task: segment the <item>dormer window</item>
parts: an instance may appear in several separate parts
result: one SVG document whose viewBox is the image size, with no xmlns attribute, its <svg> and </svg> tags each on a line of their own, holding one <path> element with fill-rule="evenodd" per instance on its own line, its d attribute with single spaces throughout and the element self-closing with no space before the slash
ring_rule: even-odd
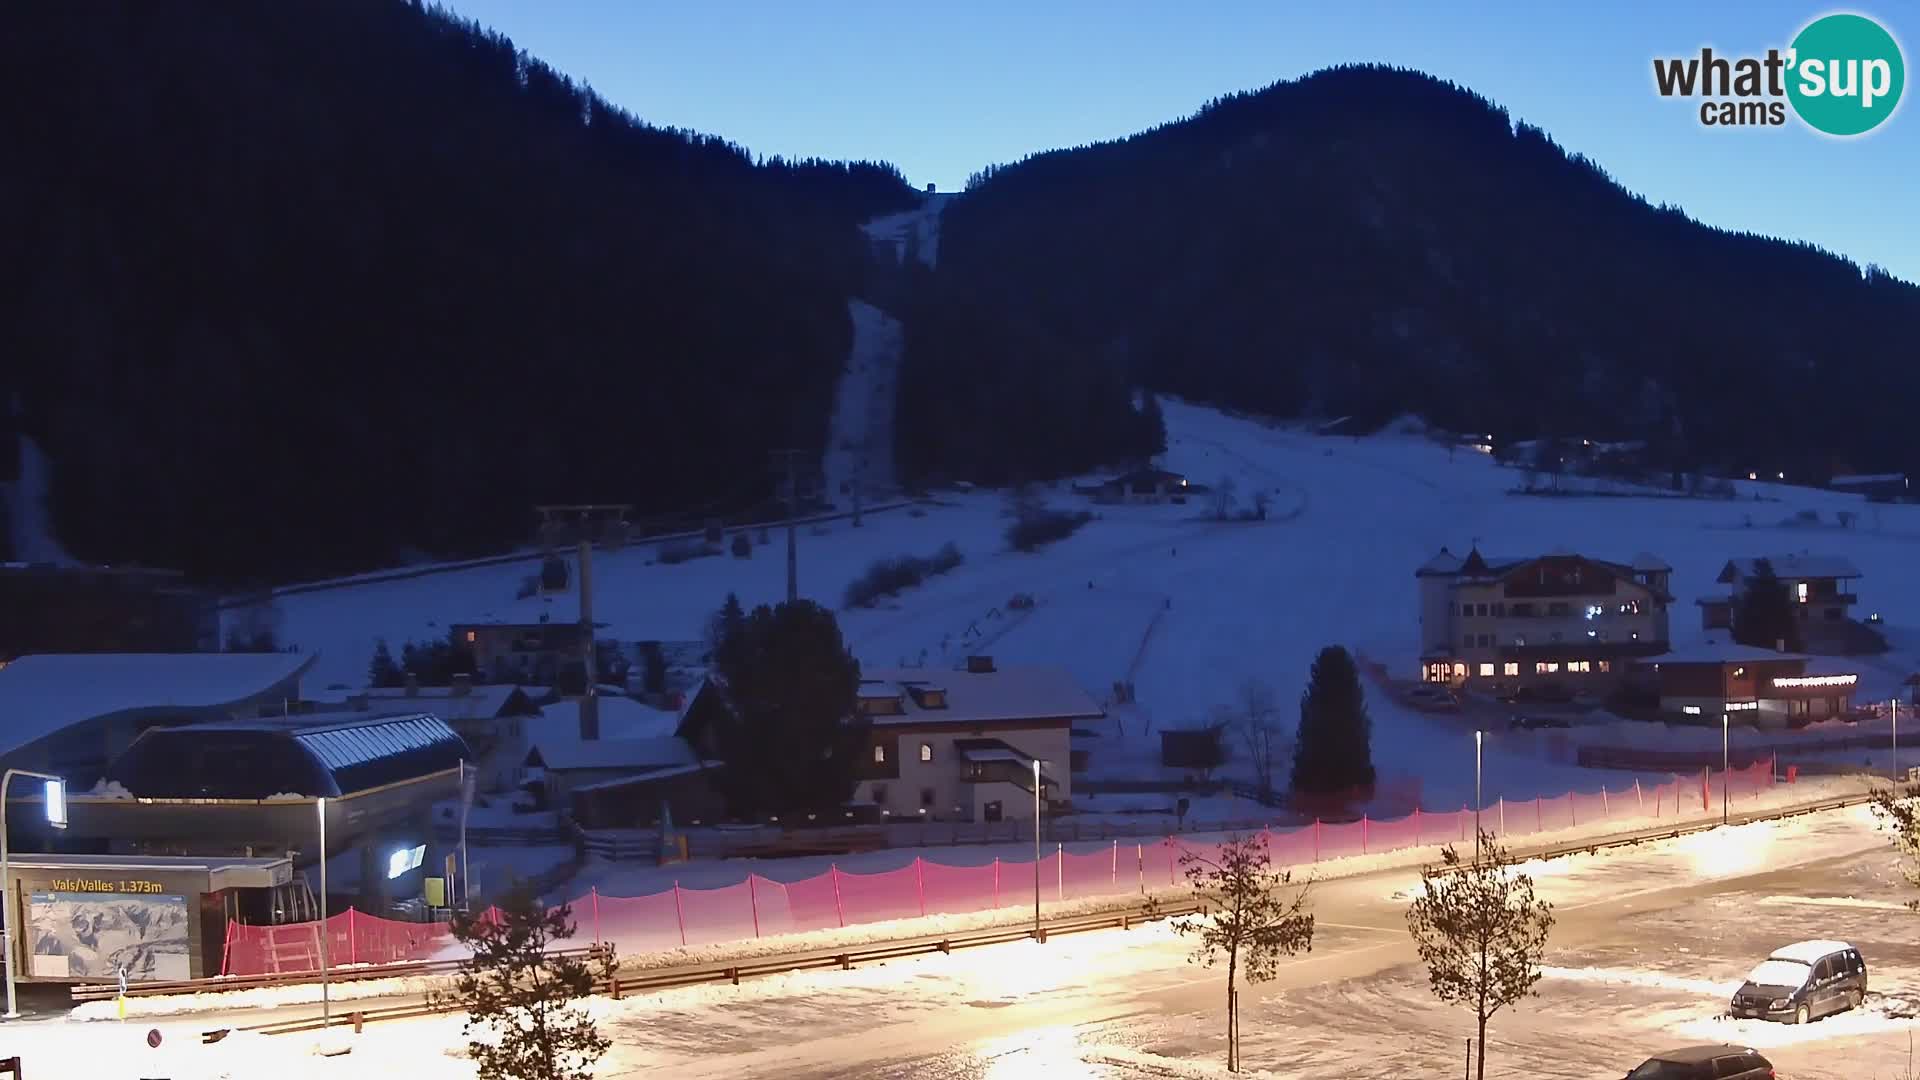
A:
<svg viewBox="0 0 1920 1080">
<path fill-rule="evenodd" d="M 930 744 L 922 743 L 919 748 L 919 760 L 923 763 L 930 763 L 933 759 L 933 750 Z"/>
</svg>

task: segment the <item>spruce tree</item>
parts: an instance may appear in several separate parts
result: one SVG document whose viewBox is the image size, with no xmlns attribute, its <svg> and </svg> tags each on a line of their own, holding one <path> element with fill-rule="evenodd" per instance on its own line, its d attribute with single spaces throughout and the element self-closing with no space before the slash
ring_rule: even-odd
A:
<svg viewBox="0 0 1920 1080">
<path fill-rule="evenodd" d="M 860 667 L 846 647 L 832 611 L 805 599 L 770 607 L 764 605 L 737 619 L 718 642 L 715 665 L 726 705 L 714 719 L 714 747 L 726 765 L 717 778 L 732 814 L 745 818 L 798 811 L 835 809 L 851 797 L 858 775 L 858 756 L 865 742 L 865 729 L 854 721 Z M 725 610 L 717 621 L 725 628 L 730 618 Z"/>
<path fill-rule="evenodd" d="M 1309 683 L 1302 695 L 1292 774 L 1293 790 L 1305 793 L 1337 793 L 1371 785 L 1375 778 L 1370 745 L 1371 726 L 1356 665 L 1344 646 L 1332 645 L 1321 649 L 1312 667 Z"/>
<path fill-rule="evenodd" d="M 376 643 L 376 648 L 369 664 L 368 681 L 370 687 L 379 688 L 389 688 L 404 685 L 404 675 L 394 659 L 385 638 L 379 638 Z"/>
<path fill-rule="evenodd" d="M 1786 584 L 1777 577 L 1769 559 L 1756 559 L 1753 576 L 1749 578 L 1734 612 L 1731 635 L 1737 643 L 1774 651 L 1783 641 L 1788 651 L 1796 652 L 1804 648 L 1794 602 Z"/>
</svg>

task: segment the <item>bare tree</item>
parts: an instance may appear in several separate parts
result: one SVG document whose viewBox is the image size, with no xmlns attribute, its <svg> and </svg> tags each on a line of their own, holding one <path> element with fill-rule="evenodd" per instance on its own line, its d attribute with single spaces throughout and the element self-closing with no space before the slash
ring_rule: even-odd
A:
<svg viewBox="0 0 1920 1080">
<path fill-rule="evenodd" d="M 1223 475 L 1212 490 L 1213 508 L 1213 515 L 1216 520 L 1228 520 L 1232 515 L 1237 502 L 1235 480 L 1229 475 Z"/>
<path fill-rule="evenodd" d="M 1276 759 L 1285 753 L 1288 736 L 1275 692 L 1271 686 L 1257 679 L 1250 679 L 1240 684 L 1234 708 L 1234 722 L 1244 744 L 1262 800 L 1270 802 L 1274 793 L 1273 781 Z"/>
<path fill-rule="evenodd" d="M 1228 836 L 1213 859 L 1195 850 L 1184 850 L 1179 860 L 1195 899 L 1206 906 L 1208 914 L 1174 920 L 1175 931 L 1198 938 L 1190 960 L 1211 968 L 1224 959 L 1227 969 L 1228 1007 L 1228 1071 L 1240 1071 L 1237 979 L 1243 971 L 1247 982 L 1267 982 L 1277 974 L 1280 958 L 1311 950 L 1315 916 L 1306 911 L 1311 880 L 1291 891 L 1291 873 L 1273 869 L 1265 835 Z"/>
<path fill-rule="evenodd" d="M 444 1002 L 468 1013 L 463 1030 L 479 1080 L 592 1080 L 594 1064 L 611 1045 L 576 1001 L 590 995 L 596 978 L 609 978 L 615 963 L 610 949 L 591 960 L 550 952 L 548 946 L 571 937 L 575 929 L 568 906 L 547 910 L 532 893 L 518 886 L 491 911 L 480 915 L 456 914 L 451 929 L 456 940 L 473 951 Z"/>
<path fill-rule="evenodd" d="M 1472 1007 L 1477 1023 L 1477 1078 L 1485 1077 L 1485 1039 L 1488 1020 L 1502 1008 L 1533 994 L 1553 918 L 1551 903 L 1535 900 L 1531 877 L 1514 870 L 1511 855 L 1482 830 L 1477 838 L 1481 857 L 1467 864 L 1451 845 L 1443 850 L 1442 866 L 1422 870 L 1422 893 L 1411 902 L 1406 919 L 1422 960 L 1427 965 L 1431 992 L 1443 1002 Z"/>
<path fill-rule="evenodd" d="M 1894 848 L 1900 857 L 1900 869 L 1911 885 L 1920 887 L 1920 787 L 1909 787 L 1903 792 L 1898 788 L 1875 789 L 1871 806 L 1878 828 L 1890 834 Z M 1920 910 L 1920 900 L 1908 900 L 1907 905 L 1909 909 Z"/>
</svg>

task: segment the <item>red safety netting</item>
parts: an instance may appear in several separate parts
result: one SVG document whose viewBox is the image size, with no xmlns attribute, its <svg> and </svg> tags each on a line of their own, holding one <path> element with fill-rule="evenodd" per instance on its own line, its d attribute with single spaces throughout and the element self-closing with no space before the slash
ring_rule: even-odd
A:
<svg viewBox="0 0 1920 1080">
<path fill-rule="evenodd" d="M 745 881 L 718 888 L 681 887 L 638 897 L 611 897 L 592 892 L 572 903 L 578 938 L 611 945 L 624 954 L 850 926 L 928 915 L 965 913 L 1032 904 L 1035 875 L 1032 860 L 953 866 L 921 859 L 887 872 L 861 873 L 838 869 L 787 883 L 752 875 Z M 1500 837 L 1520 837 L 1616 819 L 1695 817 L 1721 802 L 1755 798 L 1776 783 L 1772 763 L 1762 762 L 1727 774 L 1705 771 L 1656 784 L 1523 800 L 1498 799 L 1481 810 L 1481 827 Z M 1043 902 L 1135 893 L 1181 884 L 1183 853 L 1215 859 L 1220 845 L 1173 837 L 1161 841 L 1104 844 L 1070 851 L 1064 843 L 1043 854 L 1038 875 Z M 1292 868 L 1336 858 L 1471 841 L 1475 814 L 1465 809 L 1437 813 L 1417 812 L 1402 818 L 1323 823 L 1263 833 L 1275 865 Z M 446 924 L 390 921 L 349 910 L 325 922 L 332 964 L 381 964 L 445 956 L 454 946 Z M 224 974 L 254 974 L 315 971 L 321 964 L 319 923 L 268 926 L 228 924 Z"/>
</svg>

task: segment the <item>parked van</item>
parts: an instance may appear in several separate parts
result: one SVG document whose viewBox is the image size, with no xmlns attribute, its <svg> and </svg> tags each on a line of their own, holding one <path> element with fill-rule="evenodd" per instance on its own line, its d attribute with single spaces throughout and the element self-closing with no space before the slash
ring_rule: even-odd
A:
<svg viewBox="0 0 1920 1080">
<path fill-rule="evenodd" d="M 1730 1012 L 1733 1017 L 1788 1021 L 1798 1024 L 1862 1005 L 1867 988 L 1867 968 L 1860 953 L 1844 941 L 1806 941 L 1779 949 L 1754 969 L 1732 999 Z"/>
</svg>

